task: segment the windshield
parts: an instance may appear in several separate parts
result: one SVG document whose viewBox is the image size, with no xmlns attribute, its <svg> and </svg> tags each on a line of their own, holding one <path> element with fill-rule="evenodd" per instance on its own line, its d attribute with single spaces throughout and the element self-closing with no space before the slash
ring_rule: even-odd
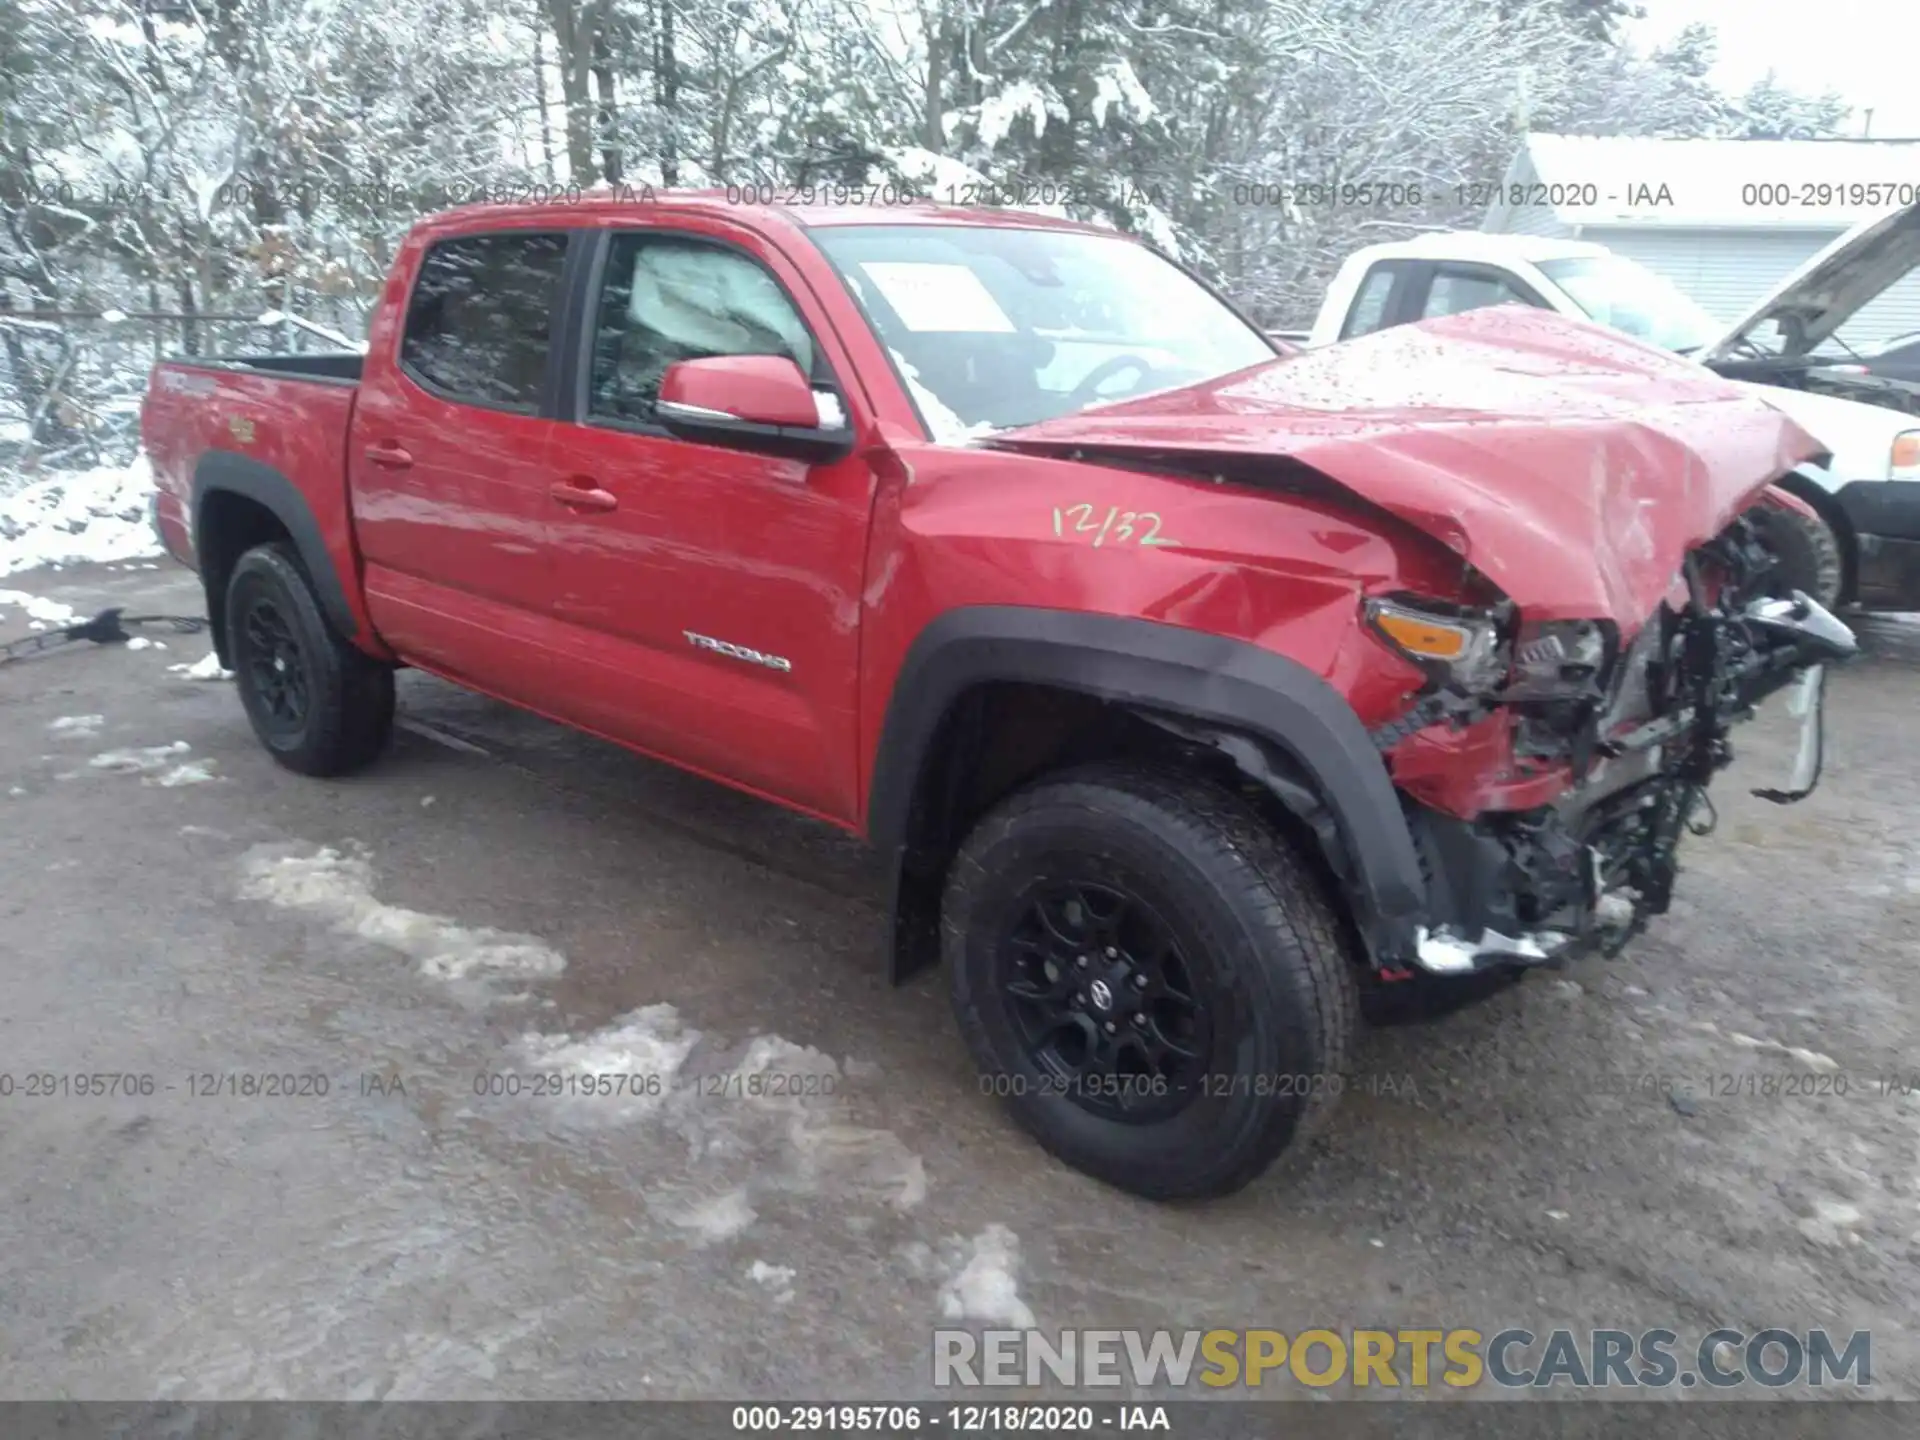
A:
<svg viewBox="0 0 1920 1440">
<path fill-rule="evenodd" d="M 1277 358 L 1273 345 L 1183 271 L 1144 247 L 1126 239 L 1059 230 L 959 226 L 823 227 L 811 235 L 841 274 L 898 369 L 935 441 L 951 443 L 985 431 L 1026 425 L 1125 397 L 1206 380 Z"/>
<path fill-rule="evenodd" d="M 1653 345 L 1687 354 L 1715 342 L 1726 329 L 1687 295 L 1664 278 L 1633 261 L 1617 255 L 1601 255 L 1539 262 L 1538 268 L 1556 283 L 1590 319 Z"/>
</svg>

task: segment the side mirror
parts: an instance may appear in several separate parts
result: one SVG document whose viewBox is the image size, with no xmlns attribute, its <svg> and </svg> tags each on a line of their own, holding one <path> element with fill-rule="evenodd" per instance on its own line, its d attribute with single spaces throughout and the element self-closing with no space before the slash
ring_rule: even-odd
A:
<svg viewBox="0 0 1920 1440">
<path fill-rule="evenodd" d="M 798 365 L 787 357 L 750 355 L 705 357 L 674 363 L 664 373 L 656 407 L 658 420 L 673 436 L 695 442 L 822 463 L 841 457 L 853 448 L 854 434 L 833 404 L 828 415 Z"/>
</svg>

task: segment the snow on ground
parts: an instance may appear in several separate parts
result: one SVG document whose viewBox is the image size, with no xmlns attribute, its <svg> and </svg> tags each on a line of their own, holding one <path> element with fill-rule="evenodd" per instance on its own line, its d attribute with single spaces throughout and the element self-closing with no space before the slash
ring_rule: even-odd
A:
<svg viewBox="0 0 1920 1440">
<path fill-rule="evenodd" d="M 136 774 L 142 776 L 142 783 L 168 788 L 215 781 L 218 777 L 213 773 L 215 762 L 211 760 L 183 760 L 179 758 L 192 749 L 187 742 L 177 741 L 167 745 L 112 750 L 95 755 L 89 762 L 89 769 L 112 774 Z M 70 733 L 92 736 L 94 730 L 74 728 Z M 70 772 L 61 779 L 77 778 L 81 772 Z M 67 717 L 68 719 L 98 720 L 102 717 Z"/>
<path fill-rule="evenodd" d="M 52 734 L 88 738 L 94 737 L 105 722 L 105 715 L 97 714 L 60 716 L 49 723 L 47 729 Z"/>
<path fill-rule="evenodd" d="M 714 1243 L 731 1238 L 745 1229 L 758 1217 L 744 1188 L 736 1187 L 717 1197 L 699 1203 L 670 1217 L 675 1224 L 693 1231 L 703 1243 Z"/>
<path fill-rule="evenodd" d="M 1720 1037 L 1739 1048 L 1758 1051 L 1796 1061 L 1811 1070 L 1824 1074 L 1832 1074 L 1840 1069 L 1838 1062 L 1828 1055 L 1803 1047 L 1789 1045 L 1771 1038 L 1757 1037 L 1737 1031 L 1727 1031 L 1713 1020 L 1695 1020 L 1690 1023 L 1690 1028 L 1707 1035 Z"/>
<path fill-rule="evenodd" d="M 45 565 L 122 561 L 158 555 L 162 551 L 149 519 L 149 499 L 155 487 L 144 455 L 129 465 L 47 473 L 35 478 L 0 476 L 0 576 Z"/>
<path fill-rule="evenodd" d="M 171 767 L 157 776 L 150 782 L 164 788 L 175 788 L 189 784 L 210 783 L 219 778 L 212 772 L 215 762 L 211 760 L 187 761 Z"/>
<path fill-rule="evenodd" d="M 23 591 L 10 589 L 0 589 L 0 605 L 18 606 L 25 610 L 34 629 L 43 629 L 47 625 L 65 625 L 82 618 L 71 607 L 59 602 Z"/>
<path fill-rule="evenodd" d="M 224 680 L 233 678 L 234 672 L 221 668 L 217 652 L 210 652 L 200 660 L 189 664 L 173 664 L 168 667 L 169 673 L 177 674 L 191 680 Z"/>
<path fill-rule="evenodd" d="M 177 741 L 166 745 L 112 750 L 95 755 L 89 762 L 90 768 L 116 774 L 143 774 L 162 770 L 180 762 L 175 757 L 187 753 L 191 748 L 187 742 Z"/>
<path fill-rule="evenodd" d="M 1034 1313 L 1018 1294 L 1019 1246 L 1018 1238 L 1005 1224 L 989 1224 L 971 1243 L 964 1262 L 940 1290 L 941 1314 L 949 1319 L 978 1321 L 991 1325 L 1030 1330 L 1037 1325 Z"/>
<path fill-rule="evenodd" d="M 682 1065 L 701 1038 L 699 1032 L 684 1028 L 673 1005 L 655 1004 L 632 1012 L 615 1025 L 582 1038 L 534 1034 L 526 1036 L 520 1042 L 521 1055 L 540 1070 L 584 1077 L 606 1077 L 609 1088 L 619 1076 L 618 1084 L 630 1093 L 620 1098 L 620 1113 L 628 1115 L 661 1109 L 678 1081 Z"/>
<path fill-rule="evenodd" d="M 365 855 L 327 847 L 309 854 L 254 852 L 244 862 L 243 896 L 286 909 L 307 912 L 343 933 L 383 945 L 414 959 L 422 973 L 441 980 L 554 977 L 565 971 L 565 957 L 533 936 L 483 927 L 466 927 L 449 918 L 382 903 L 373 892 L 373 867 Z"/>
<path fill-rule="evenodd" d="M 775 1265 L 756 1259 L 749 1267 L 747 1273 L 749 1279 L 758 1284 L 762 1284 L 774 1289 L 785 1289 L 791 1286 L 797 1272 L 791 1267 Z"/>
<path fill-rule="evenodd" d="M 927 1183 L 923 1162 L 891 1132 L 851 1124 L 844 1092 L 848 1077 L 832 1056 L 773 1035 L 754 1036 L 729 1066 L 714 1061 L 738 1048 L 686 1026 L 671 1004 L 653 1004 L 628 1013 L 606 1028 L 580 1037 L 528 1034 L 518 1044 L 521 1060 L 561 1079 L 561 1093 L 553 1115 L 579 1123 L 617 1123 L 647 1117 L 685 1138 L 690 1155 L 704 1162 L 701 1189 L 691 1197 L 671 1197 L 665 1217 L 710 1239 L 729 1237 L 752 1220 L 755 1200 L 770 1192 L 862 1198 L 897 1211 L 911 1210 L 925 1198 Z M 739 1191 L 738 1203 L 727 1194 L 712 1195 L 729 1184 Z M 752 1160 L 741 1172 L 735 1161 Z"/>
<path fill-rule="evenodd" d="M 753 1225 L 761 1214 L 799 1198 L 825 1201 L 839 1211 L 856 1204 L 900 1215 L 920 1205 L 928 1192 L 924 1162 L 892 1132 L 855 1124 L 847 1073 L 831 1055 L 769 1034 L 731 1043 L 687 1025 L 672 1004 L 643 1005 L 585 1033 L 522 1033 L 507 1052 L 522 1073 L 500 1095 L 546 1135 L 562 1124 L 582 1140 L 635 1134 L 629 1126 L 645 1126 L 644 1139 L 685 1152 L 657 1171 L 644 1196 L 649 1212 L 702 1247 L 728 1241 Z M 421 973 L 438 979 L 558 977 L 566 968 L 566 957 L 534 936 L 463 925 L 450 918 L 386 904 L 376 896 L 373 865 L 363 846 L 340 848 L 257 847 L 242 860 L 241 897 L 312 916 L 342 934 L 386 946 L 415 960 Z"/>
</svg>

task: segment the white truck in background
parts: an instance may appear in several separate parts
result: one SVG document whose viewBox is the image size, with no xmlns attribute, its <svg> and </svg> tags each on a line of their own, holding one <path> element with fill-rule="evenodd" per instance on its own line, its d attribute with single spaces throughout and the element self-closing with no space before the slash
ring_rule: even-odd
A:
<svg viewBox="0 0 1920 1440">
<path fill-rule="evenodd" d="M 1920 610 L 1920 385 L 1875 377 L 1847 365 L 1852 356 L 1833 336 L 1851 316 L 1920 263 L 1920 205 L 1864 222 L 1811 259 L 1731 327 L 1715 320 L 1677 287 L 1639 264 L 1595 243 L 1477 232 L 1440 232 L 1363 248 L 1344 261 L 1304 342 L 1312 348 L 1401 324 L 1506 302 L 1532 305 L 1608 326 L 1654 345 L 1695 358 L 1726 377 L 1755 384 L 1772 404 L 1829 447 L 1829 464 L 1802 466 L 1783 483 L 1817 512 L 1821 523 L 1806 525 L 1807 565 L 1819 578 L 1819 600 L 1891 610 Z"/>
</svg>

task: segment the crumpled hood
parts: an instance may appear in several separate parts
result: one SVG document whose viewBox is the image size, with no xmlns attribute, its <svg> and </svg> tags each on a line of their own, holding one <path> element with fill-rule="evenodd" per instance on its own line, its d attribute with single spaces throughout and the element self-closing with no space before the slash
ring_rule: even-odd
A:
<svg viewBox="0 0 1920 1440">
<path fill-rule="evenodd" d="M 1717 534 L 1771 482 L 1823 449 L 1818 442 L 1748 388 L 1724 382 L 1693 363 L 1598 327 L 1537 309 L 1503 306 L 1391 329 L 1194 386 L 1128 400 L 995 435 L 986 443 L 1025 452 L 1191 470 L 1209 466 L 1243 479 L 1269 461 L 1274 482 L 1345 491 L 1428 533 L 1459 553 L 1534 618 L 1608 618 L 1631 632 L 1669 591 L 1687 552 Z"/>
</svg>

